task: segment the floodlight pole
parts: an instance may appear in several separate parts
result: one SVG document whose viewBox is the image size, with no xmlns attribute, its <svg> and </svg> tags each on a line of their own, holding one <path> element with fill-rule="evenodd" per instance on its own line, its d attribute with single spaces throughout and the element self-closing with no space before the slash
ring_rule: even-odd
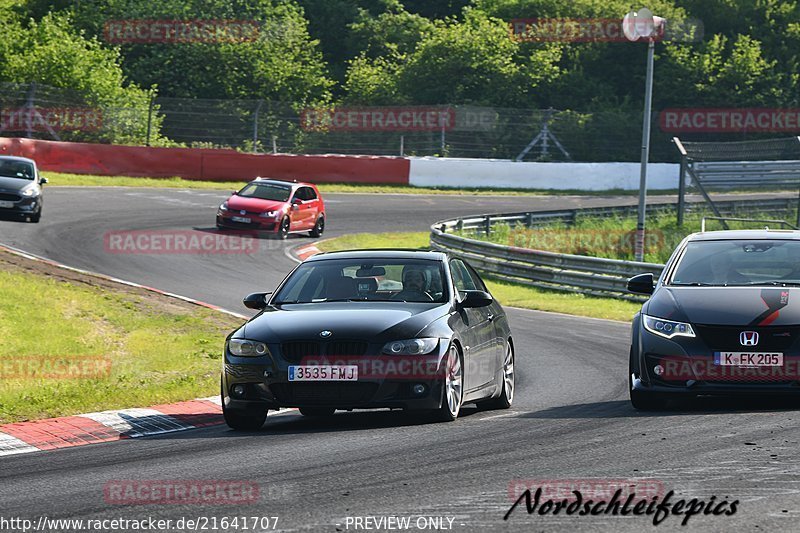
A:
<svg viewBox="0 0 800 533">
<path fill-rule="evenodd" d="M 646 202 L 647 168 L 649 157 L 649 152 L 651 125 L 653 80 L 655 42 L 651 36 L 648 45 L 647 67 L 643 126 L 640 180 L 638 214 L 635 248 L 635 261 L 644 261 L 645 226 L 646 216 Z"/>
</svg>

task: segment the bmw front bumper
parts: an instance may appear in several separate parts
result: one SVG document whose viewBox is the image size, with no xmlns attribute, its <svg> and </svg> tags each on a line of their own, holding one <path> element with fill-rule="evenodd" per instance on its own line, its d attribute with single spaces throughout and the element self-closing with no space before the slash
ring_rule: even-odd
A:
<svg viewBox="0 0 800 533">
<path fill-rule="evenodd" d="M 443 396 L 443 380 L 447 358 L 447 347 L 440 345 L 435 352 L 424 356 L 402 356 L 408 360 L 414 359 L 413 364 L 393 366 L 394 370 L 390 372 L 370 372 L 378 361 L 382 362 L 381 368 L 385 371 L 387 360 L 391 364 L 394 356 L 360 356 L 358 381 L 288 381 L 288 366 L 302 364 L 289 362 L 273 355 L 260 357 L 235 357 L 227 353 L 222 376 L 223 401 L 226 409 L 247 411 L 262 409 L 325 407 L 345 410 L 383 408 L 422 409 L 436 409 L 440 407 Z M 237 395 L 234 390 L 235 385 L 243 385 L 244 393 Z M 277 354 L 278 346 L 269 345 L 271 352 Z M 331 357 L 330 364 L 337 364 L 336 357 Z M 422 385 L 423 391 L 414 390 L 416 385 Z"/>
</svg>

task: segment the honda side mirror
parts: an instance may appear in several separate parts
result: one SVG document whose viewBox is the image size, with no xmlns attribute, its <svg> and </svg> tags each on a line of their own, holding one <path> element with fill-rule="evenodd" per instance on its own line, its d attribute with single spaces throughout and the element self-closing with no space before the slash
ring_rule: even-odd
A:
<svg viewBox="0 0 800 533">
<path fill-rule="evenodd" d="M 654 277 L 652 273 L 644 273 L 630 278 L 627 283 L 627 290 L 632 293 L 650 295 L 654 293 Z"/>
</svg>

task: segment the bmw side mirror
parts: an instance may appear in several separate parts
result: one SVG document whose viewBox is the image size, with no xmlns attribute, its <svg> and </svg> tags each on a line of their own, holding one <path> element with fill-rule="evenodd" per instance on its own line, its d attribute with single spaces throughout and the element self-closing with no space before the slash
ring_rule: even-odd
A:
<svg viewBox="0 0 800 533">
<path fill-rule="evenodd" d="M 43 185 L 47 183 L 48 183 L 49 180 L 45 177 L 41 177 L 40 180 L 40 184 Z"/>
<path fill-rule="evenodd" d="M 644 273 L 630 278 L 627 283 L 627 290 L 632 293 L 650 295 L 654 292 L 654 277 L 652 273 Z"/>
<path fill-rule="evenodd" d="M 460 291 L 463 296 L 459 303 L 461 308 L 476 308 L 485 307 L 491 305 L 493 301 L 493 297 L 487 292 L 479 290 L 469 290 L 465 291 Z"/>
<path fill-rule="evenodd" d="M 246 296 L 243 300 L 244 306 L 250 309 L 263 310 L 267 305 L 267 296 L 272 292 L 263 292 L 259 293 L 252 293 Z"/>
</svg>

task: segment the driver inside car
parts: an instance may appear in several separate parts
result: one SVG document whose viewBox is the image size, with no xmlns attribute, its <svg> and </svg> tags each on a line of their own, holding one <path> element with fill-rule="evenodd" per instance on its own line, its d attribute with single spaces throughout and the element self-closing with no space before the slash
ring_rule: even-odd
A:
<svg viewBox="0 0 800 533">
<path fill-rule="evenodd" d="M 405 267 L 403 271 L 403 289 L 390 298 L 394 300 L 421 301 L 433 301 L 431 295 L 425 291 L 427 280 L 424 270 L 413 268 Z"/>
</svg>

